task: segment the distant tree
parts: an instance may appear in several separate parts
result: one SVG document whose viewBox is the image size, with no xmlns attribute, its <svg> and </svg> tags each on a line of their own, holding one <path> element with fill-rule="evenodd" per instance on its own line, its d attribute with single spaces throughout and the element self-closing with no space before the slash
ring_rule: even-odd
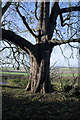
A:
<svg viewBox="0 0 80 120">
<path fill-rule="evenodd" d="M 27 3 L 23 2 L 17 3 L 6 3 L 6 4 L 2 9 L 3 12 L 2 13 L 3 17 L 7 12 L 7 10 L 9 7 L 11 11 L 9 12 L 14 11 L 18 14 L 22 21 L 25 26 L 30 33 L 35 39 L 36 42 L 35 45 L 30 42 L 24 38 L 23 38 L 19 35 L 15 34 L 15 32 L 14 28 L 11 27 L 11 29 L 7 27 L 4 27 L 5 25 L 1 27 L 2 33 L 2 39 L 12 43 L 18 46 L 28 54 L 30 58 L 30 73 L 29 82 L 26 88 L 27 91 L 30 91 L 36 93 L 38 92 L 47 93 L 51 91 L 51 82 L 49 78 L 50 67 L 50 58 L 52 51 L 52 49 L 56 46 L 68 43 L 72 48 L 73 46 L 69 43 L 74 42 L 80 42 L 80 38 L 75 36 L 78 36 L 78 31 L 76 25 L 74 28 L 74 24 L 76 24 L 79 22 L 74 23 L 75 21 L 76 20 L 78 20 L 78 16 L 77 15 L 78 11 L 80 11 L 80 7 L 78 4 L 78 3 L 74 5 L 70 3 L 70 4 L 68 7 L 66 3 L 64 7 L 63 6 L 61 7 L 59 2 L 55 2 L 51 3 L 52 2 L 46 2 L 46 0 L 43 0 L 43 2 L 35 2 L 35 10 L 31 9 L 32 10 L 28 13 L 25 11 L 28 10 L 27 4 L 33 4 L 31 3 Z M 66 34 L 68 32 L 68 38 L 66 41 Z M 70 33 L 70 28 L 72 29 L 72 33 Z M 75 20 L 73 22 L 72 18 L 76 19 Z M 62 31 L 63 26 L 65 31 Z M 55 38 L 53 40 L 53 36 L 54 34 Z M 20 27 L 22 23 L 18 25 Z M 32 15 L 32 16 L 28 14 L 31 13 Z M 58 23 L 60 27 L 58 28 Z M 9 16 L 8 19 L 10 19 Z M 16 23 L 17 25 L 19 24 L 17 23 Z"/>
</svg>

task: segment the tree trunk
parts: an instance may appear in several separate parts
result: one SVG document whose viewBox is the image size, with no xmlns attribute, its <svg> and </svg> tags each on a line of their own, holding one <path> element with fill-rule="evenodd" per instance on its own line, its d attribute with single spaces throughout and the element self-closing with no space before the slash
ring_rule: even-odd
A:
<svg viewBox="0 0 80 120">
<path fill-rule="evenodd" d="M 29 82 L 26 88 L 26 90 L 31 90 L 31 92 L 35 92 L 35 93 L 39 92 L 46 93 L 50 92 L 51 87 L 49 86 L 51 85 L 49 77 L 50 67 L 49 69 L 50 61 L 50 57 L 52 50 L 52 48 L 49 44 L 45 43 L 41 43 L 43 44 L 39 44 L 36 48 L 37 48 L 35 54 L 30 54 L 30 73 Z"/>
</svg>

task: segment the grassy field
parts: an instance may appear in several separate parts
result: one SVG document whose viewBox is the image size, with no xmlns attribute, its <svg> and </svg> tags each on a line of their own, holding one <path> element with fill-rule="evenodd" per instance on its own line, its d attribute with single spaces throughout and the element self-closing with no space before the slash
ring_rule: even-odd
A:
<svg viewBox="0 0 80 120">
<path fill-rule="evenodd" d="M 51 70 L 51 76 L 50 74 L 51 83 L 54 85 L 58 85 L 58 87 L 64 86 L 66 84 L 71 84 L 75 81 L 76 83 L 78 80 L 79 73 L 78 70 L 79 72 L 78 68 L 53 68 L 55 69 Z M 0 72 L 1 75 L 2 73 L 2 81 L 4 82 L 8 82 L 9 85 L 15 85 L 13 86 L 23 87 L 24 86 L 25 88 L 27 81 L 28 83 L 29 73 L 25 73 L 27 72 L 22 70 L 23 71 L 14 71 L 2 70 L 4 71 Z"/>
<path fill-rule="evenodd" d="M 77 74 L 77 70 L 75 70 L 74 69 L 73 74 L 71 74 L 73 72 L 68 69 L 63 70 L 63 69 L 57 69 L 53 71 L 51 81 L 52 84 L 54 89 L 54 92 L 46 94 L 38 94 L 40 93 L 34 94 L 30 92 L 26 92 L 25 89 L 26 85 L 28 81 L 28 74 L 23 72 L 17 71 L 18 72 L 13 71 L 15 72 L 2 72 L 2 81 L 8 83 L 7 85 L 0 85 L 0 87 L 2 86 L 2 120 L 28 120 L 26 119 L 33 120 L 79 120 L 80 118 L 80 94 L 79 96 L 72 94 L 67 94 L 63 91 L 62 87 L 66 85 L 66 84 L 71 85 L 74 81 L 75 79 L 77 82 L 76 76 L 73 75 Z"/>
<path fill-rule="evenodd" d="M 51 69 L 51 72 L 55 73 L 59 75 L 66 76 L 74 76 L 72 75 L 77 76 L 80 74 L 79 72 L 79 68 L 53 68 L 55 69 Z M 25 71 L 20 71 L 14 70 L 16 71 L 12 70 L 14 71 L 8 70 L 2 70 L 4 71 L 0 71 L 0 74 L 4 75 L 2 74 L 7 75 L 11 75 L 9 74 L 14 75 L 28 75 L 30 74 Z"/>
<path fill-rule="evenodd" d="M 29 74 L 24 72 L 20 72 L 14 71 L 16 72 L 0 72 L 0 74 L 1 74 L 4 75 L 2 74 L 7 75 L 29 75 Z"/>
<path fill-rule="evenodd" d="M 27 73 L 20 72 L 22 73 L 18 72 L 0 72 L 0 74 L 4 75 L 2 74 L 7 75 L 30 75 Z M 72 76 L 74 74 L 66 73 L 60 73 L 57 75 L 68 76 Z M 74 76 L 78 76 L 78 73 L 75 73 Z"/>
</svg>

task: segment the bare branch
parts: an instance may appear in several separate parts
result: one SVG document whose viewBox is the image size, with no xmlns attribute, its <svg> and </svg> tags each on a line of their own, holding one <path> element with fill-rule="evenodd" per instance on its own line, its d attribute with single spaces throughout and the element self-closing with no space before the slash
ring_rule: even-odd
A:
<svg viewBox="0 0 80 120">
<path fill-rule="evenodd" d="M 61 26 L 63 27 L 64 26 L 63 23 L 64 23 L 62 13 L 60 13 L 60 14 Z"/>
<path fill-rule="evenodd" d="M 11 2 L 7 2 L 6 4 L 2 9 L 2 17 L 4 14 L 11 4 Z"/>
<path fill-rule="evenodd" d="M 49 39 L 51 39 L 53 35 L 54 30 L 56 26 L 56 22 L 60 8 L 59 7 L 58 2 L 55 2 L 53 5 L 50 16 L 50 32 Z"/>
<path fill-rule="evenodd" d="M 80 6 L 76 7 L 73 7 L 63 8 L 59 10 L 59 14 L 62 13 L 70 12 L 75 11 L 80 11 Z"/>
<path fill-rule="evenodd" d="M 44 2 L 43 1 L 40 5 L 40 12 L 39 21 L 39 25 L 40 31 L 42 29 L 43 19 L 44 6 Z"/>
<path fill-rule="evenodd" d="M 69 43 L 68 43 L 71 48 L 75 48 L 79 49 L 79 47 L 78 46 L 74 46 Z"/>
<path fill-rule="evenodd" d="M 59 14 L 60 14 L 61 24 L 63 26 L 64 26 L 63 23 L 64 22 L 62 17 L 62 13 L 70 12 L 75 11 L 80 11 L 80 6 L 76 7 L 74 7 L 62 8 L 61 10 L 58 4 L 58 2 L 55 2 L 53 5 L 52 10 L 50 16 L 50 35 L 49 39 L 51 39 L 53 35 L 54 30 L 56 26 L 56 21 Z"/>
<path fill-rule="evenodd" d="M 36 1 L 35 6 L 35 16 L 37 20 L 39 20 L 37 16 L 37 12 L 38 4 Z"/>
<path fill-rule="evenodd" d="M 20 11 L 19 10 L 17 6 L 16 9 L 20 17 L 21 17 L 24 24 L 31 34 L 36 38 L 39 37 L 35 34 L 34 33 L 30 27 L 29 26 L 27 22 L 26 21 L 25 17 L 21 15 Z"/>
<path fill-rule="evenodd" d="M 41 42 L 41 38 L 42 34 L 41 36 L 42 32 L 41 34 L 43 21 L 43 16 L 44 6 L 44 2 L 41 2 L 40 5 L 40 9 L 39 13 L 40 11 L 38 24 L 39 28 L 38 33 L 38 38 L 37 43 L 40 42 Z"/>
<path fill-rule="evenodd" d="M 50 2 L 43 2 L 41 3 L 40 4 L 40 10 L 39 23 L 39 38 L 38 36 L 39 40 L 38 38 L 39 42 L 41 41 L 45 41 L 49 39 L 48 38 L 50 30 L 49 27 L 50 29 L 49 24 L 50 26 L 49 14 Z M 42 38 L 41 39 L 41 37 L 42 37 Z"/>
<path fill-rule="evenodd" d="M 0 52 L 1 52 L 6 49 L 13 48 L 17 48 L 15 47 L 5 47 L 1 49 L 0 48 Z"/>
<path fill-rule="evenodd" d="M 45 26 L 44 24 L 45 30 L 45 35 L 47 35 L 47 37 L 49 36 L 50 28 L 49 29 L 50 23 L 49 14 L 50 6 L 50 2 L 45 2 L 44 5 L 44 12 L 45 10 L 44 17 L 45 20 L 44 21 Z M 49 39 L 50 38 L 48 38 L 48 39 Z"/>
<path fill-rule="evenodd" d="M 64 58 L 68 60 L 68 56 L 67 58 L 64 54 L 64 52 L 61 47 L 60 45 L 59 47 L 60 49 L 62 54 L 64 57 Z"/>
<path fill-rule="evenodd" d="M 20 47 L 29 54 L 29 51 L 33 51 L 34 48 L 32 47 L 34 47 L 30 42 L 23 38 L 18 35 L 17 35 L 13 32 L 8 30 L 2 29 L 2 39 L 5 39 L 11 42 L 12 42 Z"/>
<path fill-rule="evenodd" d="M 80 44 L 80 38 L 76 39 L 72 39 L 68 40 L 55 40 L 57 39 L 50 40 L 50 43 L 54 46 L 60 45 L 72 42 L 79 42 Z"/>
</svg>

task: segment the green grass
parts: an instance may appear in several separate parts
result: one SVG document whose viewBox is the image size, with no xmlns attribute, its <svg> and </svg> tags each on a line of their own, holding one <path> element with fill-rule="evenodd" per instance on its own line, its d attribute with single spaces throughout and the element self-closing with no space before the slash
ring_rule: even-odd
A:
<svg viewBox="0 0 80 120">
<path fill-rule="evenodd" d="M 0 72 L 0 74 L 5 74 L 9 75 L 7 74 L 16 75 L 29 75 L 29 73 L 24 73 L 12 72 Z"/>
<path fill-rule="evenodd" d="M 18 78 L 16 79 L 8 79 L 7 81 L 8 85 L 12 86 L 21 87 L 19 88 L 24 88 L 24 90 L 26 86 L 28 81 L 26 80 L 19 80 Z"/>
<path fill-rule="evenodd" d="M 67 76 L 73 76 L 73 74 L 66 74 L 64 73 L 60 74 L 60 73 L 57 75 L 61 76 L 59 75 L 64 76 L 66 77 Z M 74 74 L 74 76 L 78 76 L 78 74 Z"/>
<path fill-rule="evenodd" d="M 15 72 L 0 72 L 0 74 L 4 74 L 9 75 L 9 74 L 14 75 L 29 75 L 29 73 L 25 73 Z M 59 75 L 64 76 L 66 77 L 67 76 L 73 76 L 73 74 L 69 74 L 65 73 L 67 74 L 63 73 L 59 73 L 58 76 L 61 76 Z M 74 76 L 79 76 L 79 74 L 77 73 L 75 73 Z"/>
</svg>

